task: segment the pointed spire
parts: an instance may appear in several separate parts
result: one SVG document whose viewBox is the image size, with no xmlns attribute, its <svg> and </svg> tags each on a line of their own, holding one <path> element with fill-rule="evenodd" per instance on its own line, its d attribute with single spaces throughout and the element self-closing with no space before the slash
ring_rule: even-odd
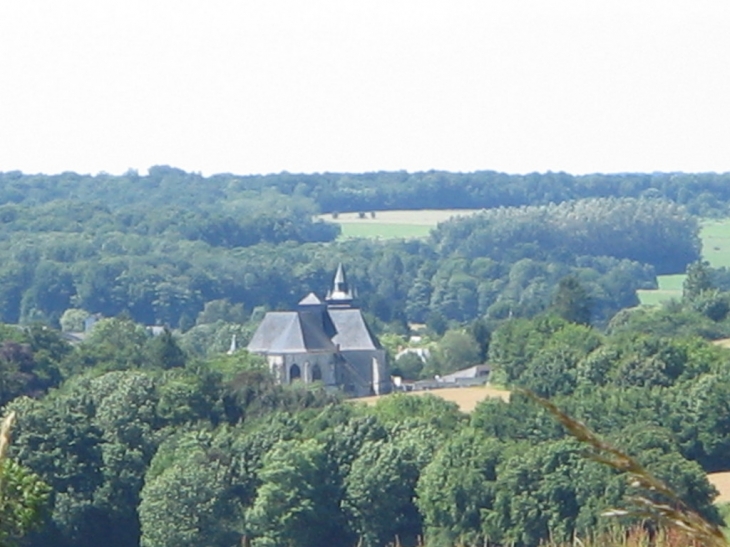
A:
<svg viewBox="0 0 730 547">
<path fill-rule="evenodd" d="M 337 291 L 348 292 L 347 282 L 343 265 L 339 263 L 335 276 L 334 281 L 333 292 Z"/>
<path fill-rule="evenodd" d="M 353 298 L 353 294 L 349 287 L 343 265 L 341 262 L 338 266 L 334 279 L 332 289 L 327 293 L 326 299 L 329 306 L 343 306 L 347 307 L 351 305 Z"/>
</svg>

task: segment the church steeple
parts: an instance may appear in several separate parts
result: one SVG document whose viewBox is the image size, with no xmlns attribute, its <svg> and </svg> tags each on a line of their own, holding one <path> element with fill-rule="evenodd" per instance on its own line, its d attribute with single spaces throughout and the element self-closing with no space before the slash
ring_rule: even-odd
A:
<svg viewBox="0 0 730 547">
<path fill-rule="evenodd" d="M 345 271 L 342 263 L 339 263 L 334 279 L 332 289 L 327 294 L 326 301 L 330 307 L 335 306 L 349 307 L 352 303 L 353 299 L 353 294 L 347 281 Z"/>
</svg>

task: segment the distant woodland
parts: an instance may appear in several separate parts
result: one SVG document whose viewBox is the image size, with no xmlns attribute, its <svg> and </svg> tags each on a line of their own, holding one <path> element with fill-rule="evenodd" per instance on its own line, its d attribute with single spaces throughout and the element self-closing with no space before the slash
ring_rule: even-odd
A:
<svg viewBox="0 0 730 547">
<path fill-rule="evenodd" d="M 695 215 L 723 215 L 730 197 L 729 175 L 623 175 L 574 177 L 558 173 L 511 176 L 490 172 L 459 174 L 442 172 L 250 176 L 218 175 L 207 178 L 160 165 L 143 177 L 132 171 L 122 176 L 24 175 L 18 172 L 0 173 L 0 319 L 9 323 L 42 321 L 56 326 L 65 309 L 76 308 L 110 317 L 125 312 L 139 322 L 189 330 L 206 303 L 223 299 L 243 306 L 249 314 L 259 307 L 273 309 L 291 306 L 303 293 L 323 291 L 338 261 L 344 261 L 359 292 L 362 307 L 383 323 L 466 321 L 487 313 L 493 317 L 530 315 L 547 304 L 559 278 L 575 274 L 594 300 L 594 320 L 605 321 L 617 310 L 636 303 L 635 289 L 655 287 L 655 273 L 682 273 L 687 264 L 700 258 Z M 486 208 L 484 215 L 445 223 L 434 231 L 430 240 L 377 242 L 367 240 L 336 242 L 339 226 L 312 219 L 316 213 L 427 207 Z"/>
</svg>

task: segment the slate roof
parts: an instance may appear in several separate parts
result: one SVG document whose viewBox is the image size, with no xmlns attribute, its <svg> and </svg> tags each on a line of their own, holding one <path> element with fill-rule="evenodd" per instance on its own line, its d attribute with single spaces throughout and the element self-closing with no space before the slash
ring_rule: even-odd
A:
<svg viewBox="0 0 730 547">
<path fill-rule="evenodd" d="M 321 305 L 325 303 L 311 291 L 307 296 L 302 299 L 299 303 L 300 306 L 306 306 Z"/>
<path fill-rule="evenodd" d="M 256 353 L 273 354 L 319 352 L 335 353 L 339 351 L 381 350 L 382 347 L 367 325 L 360 309 L 351 307 L 352 295 L 346 280 L 344 269 L 340 263 L 337 271 L 334 284 L 326 299 L 327 305 L 312 292 L 301 300 L 297 311 L 275 312 L 267 313 L 248 346 L 248 350 Z"/>
<path fill-rule="evenodd" d="M 321 314 L 302 312 L 268 312 L 248 346 L 250 352 L 273 353 L 337 352 L 337 349 L 325 330 L 326 326 L 322 324 Z"/>
<path fill-rule="evenodd" d="M 369 329 L 360 310 L 355 308 L 344 309 L 330 308 L 328 312 L 335 326 L 337 333 L 333 339 L 334 344 L 339 344 L 341 351 L 356 350 L 367 350 L 382 349 L 377 339 Z"/>
</svg>

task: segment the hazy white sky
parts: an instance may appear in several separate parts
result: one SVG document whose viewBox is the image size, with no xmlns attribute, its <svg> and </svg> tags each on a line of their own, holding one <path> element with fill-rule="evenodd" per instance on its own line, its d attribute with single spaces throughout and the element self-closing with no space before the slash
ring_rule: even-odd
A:
<svg viewBox="0 0 730 547">
<path fill-rule="evenodd" d="M 248 173 L 446 169 L 456 171 L 490 169 L 516 173 L 551 170 L 575 173 L 641 171 L 730 171 L 730 2 L 724 0 L 201 0 L 0 0 L 0 171 L 114 173 L 166 163 L 190 171 Z"/>
</svg>

